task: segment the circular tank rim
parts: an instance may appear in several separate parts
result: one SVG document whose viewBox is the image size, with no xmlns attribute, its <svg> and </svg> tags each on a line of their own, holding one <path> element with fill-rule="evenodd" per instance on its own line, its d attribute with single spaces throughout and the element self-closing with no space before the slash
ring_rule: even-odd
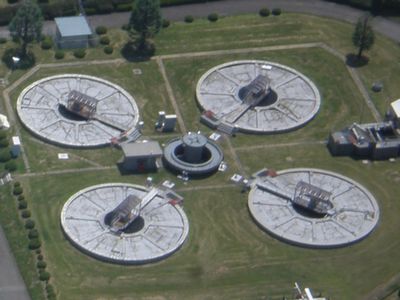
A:
<svg viewBox="0 0 400 300">
<path fill-rule="evenodd" d="M 376 199 L 368 189 L 356 181 L 344 175 L 323 169 L 313 168 L 291 168 L 277 171 L 277 175 L 283 175 L 287 173 L 300 172 L 313 172 L 320 173 L 336 177 L 347 181 L 358 188 L 366 195 L 374 209 L 376 221 L 372 224 L 357 237 L 354 239 L 343 240 L 342 242 L 336 242 L 314 243 L 306 242 L 296 239 L 290 239 L 285 237 L 270 229 L 255 217 L 254 208 L 251 201 L 252 197 L 251 196 L 255 193 L 255 189 L 251 189 L 248 196 L 248 206 L 251 217 L 257 225 L 260 228 L 272 236 L 284 242 L 297 246 L 308 248 L 322 249 L 337 248 L 343 247 L 354 244 L 366 238 L 377 228 L 380 217 L 380 211 L 378 203 Z"/>
<path fill-rule="evenodd" d="M 164 149 L 164 159 L 170 167 L 177 171 L 185 171 L 189 174 L 197 175 L 208 174 L 214 172 L 219 166 L 223 159 L 223 153 L 219 146 L 207 138 L 207 143 L 205 146 L 213 153 L 218 154 L 218 157 L 212 157 L 206 162 L 199 164 L 193 164 L 182 161 L 175 158 L 174 151 L 178 145 L 182 145 L 182 138 L 178 137 L 170 140 Z"/>
<path fill-rule="evenodd" d="M 60 216 L 60 221 L 62 230 L 67 239 L 74 247 L 91 257 L 102 261 L 125 265 L 138 265 L 156 262 L 168 258 L 182 247 L 188 236 L 189 232 L 189 222 L 186 214 L 180 205 L 174 205 L 174 207 L 178 212 L 182 221 L 184 230 L 181 239 L 177 242 L 176 247 L 172 248 L 170 251 L 157 256 L 137 260 L 131 259 L 117 259 L 109 256 L 103 255 L 93 252 L 81 245 L 81 243 L 75 239 L 68 233 L 71 231 L 66 229 L 66 211 L 75 198 L 84 193 L 98 188 L 115 187 L 130 187 L 144 192 L 149 190 L 145 187 L 140 185 L 119 182 L 121 183 L 106 183 L 94 185 L 82 189 L 70 196 L 63 206 Z"/>
<path fill-rule="evenodd" d="M 316 117 L 320 108 L 321 104 L 321 94 L 316 86 L 307 76 L 293 68 L 282 64 L 263 60 L 235 60 L 218 65 L 213 67 L 204 73 L 200 78 L 197 83 L 196 88 L 196 99 L 202 110 L 205 111 L 204 105 L 202 104 L 201 97 L 200 89 L 203 82 L 209 75 L 219 69 L 225 68 L 225 67 L 238 65 L 243 64 L 262 64 L 269 65 L 285 69 L 292 73 L 296 74 L 304 80 L 310 86 L 312 90 L 315 95 L 316 100 L 316 104 L 314 108 L 302 122 L 293 126 L 287 127 L 280 129 L 267 130 L 246 126 L 240 126 L 236 124 L 239 131 L 243 133 L 268 134 L 289 132 L 301 128 L 307 124 Z"/>
<path fill-rule="evenodd" d="M 23 118 L 21 116 L 21 103 L 23 98 L 31 89 L 40 84 L 47 81 L 56 79 L 71 78 L 82 78 L 99 82 L 106 85 L 118 90 L 128 99 L 133 108 L 136 113 L 134 117 L 133 124 L 134 124 L 127 132 L 128 136 L 132 131 L 134 131 L 139 121 L 140 115 L 138 107 L 136 102 L 132 95 L 129 94 L 125 89 L 120 86 L 109 81 L 95 76 L 81 74 L 71 73 L 66 74 L 62 74 L 54 75 L 42 78 L 30 84 L 22 90 L 18 97 L 16 105 L 18 118 L 25 128 L 35 136 L 49 143 L 54 144 L 59 146 L 77 148 L 90 148 L 101 147 L 109 145 L 112 141 L 101 143 L 93 143 L 81 144 L 65 142 L 61 142 L 58 140 L 49 138 L 37 132 L 35 128 L 24 122 Z M 79 121 L 75 121 L 83 124 L 86 122 Z M 91 122 L 99 122 L 94 120 Z"/>
</svg>

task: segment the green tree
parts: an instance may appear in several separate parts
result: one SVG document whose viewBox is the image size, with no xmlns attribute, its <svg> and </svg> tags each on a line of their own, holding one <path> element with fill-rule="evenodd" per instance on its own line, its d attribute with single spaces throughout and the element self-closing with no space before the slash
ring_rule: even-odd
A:
<svg viewBox="0 0 400 300">
<path fill-rule="evenodd" d="M 159 31 L 161 27 L 162 23 L 162 19 L 160 9 L 160 5 L 159 0 L 136 0 L 134 3 L 129 23 L 130 30 L 129 31 L 130 37 L 135 40 L 137 48 L 142 53 L 147 47 L 150 39 L 154 37 Z"/>
<path fill-rule="evenodd" d="M 20 8 L 18 9 L 16 14 L 9 24 L 9 29 L 11 36 L 17 40 L 21 45 L 21 56 L 22 58 L 27 56 L 27 45 L 35 40 L 39 40 L 41 36 L 43 21 L 42 13 L 38 5 L 34 2 L 30 0 L 25 0 Z"/>
<path fill-rule="evenodd" d="M 358 48 L 358 51 L 357 58 L 360 59 L 364 50 L 368 50 L 373 46 L 375 38 L 373 30 L 371 24 L 371 19 L 369 15 L 365 15 L 359 19 L 355 27 L 355 29 L 353 33 L 352 39 L 354 46 Z"/>
</svg>

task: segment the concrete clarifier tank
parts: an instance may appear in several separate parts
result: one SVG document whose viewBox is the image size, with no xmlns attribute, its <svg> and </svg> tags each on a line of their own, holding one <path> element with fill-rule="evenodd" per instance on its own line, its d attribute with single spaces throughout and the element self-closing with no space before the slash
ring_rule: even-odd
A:
<svg viewBox="0 0 400 300">
<path fill-rule="evenodd" d="M 189 133 L 182 137 L 182 142 L 184 149 L 184 161 L 191 163 L 199 163 L 203 160 L 202 159 L 203 152 L 207 143 L 207 139 L 204 135 L 196 133 Z"/>
</svg>

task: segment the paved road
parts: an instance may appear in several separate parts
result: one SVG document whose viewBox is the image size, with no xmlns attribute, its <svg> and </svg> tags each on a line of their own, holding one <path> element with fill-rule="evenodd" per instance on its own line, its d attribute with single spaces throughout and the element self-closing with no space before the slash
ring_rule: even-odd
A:
<svg viewBox="0 0 400 300">
<path fill-rule="evenodd" d="M 25 284 L 20 274 L 13 255 L 10 249 L 2 228 L 0 226 L 0 300 L 31 300 L 26 289 Z"/>
<path fill-rule="evenodd" d="M 231 15 L 243 13 L 257 13 L 261 7 L 265 6 L 271 8 L 278 7 L 286 11 L 304 13 L 333 18 L 353 23 L 366 12 L 361 10 L 338 4 L 321 0 L 224 0 L 222 1 L 211 2 L 204 4 L 203 3 L 162 8 L 162 12 L 164 18 L 176 21 L 183 20 L 186 15 L 192 15 L 196 17 L 205 17 L 210 13 L 215 12 L 221 15 Z M 400 23 L 395 22 L 378 16 L 374 21 L 374 29 L 379 32 L 400 43 Z M 109 27 L 119 27 L 128 22 L 130 13 L 119 13 L 106 16 L 89 16 L 90 23 L 94 26 L 103 25 Z M 49 30 L 53 30 L 50 25 Z"/>
</svg>

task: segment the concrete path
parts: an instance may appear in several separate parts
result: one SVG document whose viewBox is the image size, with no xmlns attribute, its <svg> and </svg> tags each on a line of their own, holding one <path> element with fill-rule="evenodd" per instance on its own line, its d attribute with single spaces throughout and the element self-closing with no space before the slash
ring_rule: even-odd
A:
<svg viewBox="0 0 400 300">
<path fill-rule="evenodd" d="M 9 245 L 5 236 L 2 228 L 0 226 L 0 300 L 31 300 L 25 286 L 25 284 L 20 274 L 14 257 L 10 249 Z"/>
<path fill-rule="evenodd" d="M 364 11 L 347 6 L 321 0 L 221 0 L 223 1 L 210 2 L 161 8 L 162 12 L 164 18 L 175 21 L 182 21 L 186 15 L 192 15 L 196 17 L 205 17 L 209 14 L 215 12 L 221 15 L 231 15 L 243 13 L 257 13 L 261 7 L 267 7 L 271 8 L 278 7 L 285 11 L 303 13 L 332 18 L 352 23 L 355 23 L 359 17 L 365 13 Z M 105 15 L 89 16 L 88 19 L 92 26 L 103 25 L 109 27 L 119 27 L 129 22 L 130 12 L 124 12 Z M 395 22 L 382 17 L 377 17 L 374 21 L 374 29 L 378 32 L 400 43 L 400 23 Z M 55 26 L 53 21 L 46 21 L 44 25 L 44 32 L 52 35 L 55 31 Z M 0 27 L 0 36 L 8 36 L 8 31 L 7 27 Z"/>
</svg>

